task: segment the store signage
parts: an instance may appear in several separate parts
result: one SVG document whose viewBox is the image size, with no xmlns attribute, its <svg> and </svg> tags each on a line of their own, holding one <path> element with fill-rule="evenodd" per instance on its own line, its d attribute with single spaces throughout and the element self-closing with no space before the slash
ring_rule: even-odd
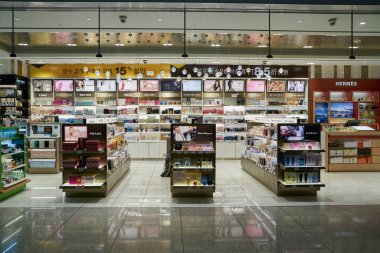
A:
<svg viewBox="0 0 380 253">
<path fill-rule="evenodd" d="M 285 97 L 285 93 L 267 93 L 267 96 L 270 98 L 284 98 Z"/>
<path fill-rule="evenodd" d="M 336 86 L 358 86 L 358 82 L 354 81 L 336 81 Z"/>
<path fill-rule="evenodd" d="M 263 93 L 246 93 L 246 97 L 249 98 L 258 98 L 256 99 L 260 98 L 264 98 L 265 96 L 265 94 Z M 267 93 L 270 94 L 272 93 Z"/>
<path fill-rule="evenodd" d="M 144 93 L 144 97 L 156 97 L 159 95 L 156 93 Z"/>
<path fill-rule="evenodd" d="M 185 77 L 182 72 L 184 69 L 188 73 L 192 73 L 195 66 L 203 75 L 207 73 L 211 77 L 215 77 L 217 73 L 222 73 L 221 77 L 224 78 L 229 74 L 234 78 L 265 78 L 269 75 L 273 78 L 309 78 L 308 66 L 297 66 L 293 65 L 289 66 L 271 65 L 243 65 L 241 69 L 238 65 L 190 65 L 150 64 L 132 64 L 128 65 L 120 64 L 109 64 L 105 65 L 89 64 L 42 64 L 37 65 L 30 65 L 30 78 L 83 78 L 87 77 L 92 78 L 106 78 L 106 71 L 110 72 L 110 77 L 116 77 L 116 74 L 120 74 L 123 79 L 129 77 L 136 78 L 138 74 L 142 74 L 144 78 L 151 78 L 159 73 L 163 77 Z M 100 73 L 100 76 L 96 75 L 97 69 Z M 85 66 L 88 70 L 86 73 L 84 70 Z"/>
<path fill-rule="evenodd" d="M 40 98 L 47 97 L 45 98 L 53 97 L 53 93 L 35 93 L 36 98 L 37 97 L 42 97 Z"/>
<path fill-rule="evenodd" d="M 94 97 L 94 93 L 83 93 L 85 92 L 77 93 L 79 92 L 75 93 L 75 96 L 78 97 Z"/>
<path fill-rule="evenodd" d="M 287 93 L 287 98 L 304 98 L 305 96 L 305 94 L 303 93 Z"/>
<path fill-rule="evenodd" d="M 72 98 L 73 96 L 73 94 L 71 93 L 55 93 L 55 97 L 68 98 Z"/>
<path fill-rule="evenodd" d="M 7 129 L 0 129 L 0 138 L 9 138 L 16 137 L 18 133 L 17 129 L 9 128 L 5 128 Z"/>
<path fill-rule="evenodd" d="M 119 94 L 121 94 L 125 97 L 139 97 L 139 93 L 123 93 L 119 92 Z"/>
</svg>

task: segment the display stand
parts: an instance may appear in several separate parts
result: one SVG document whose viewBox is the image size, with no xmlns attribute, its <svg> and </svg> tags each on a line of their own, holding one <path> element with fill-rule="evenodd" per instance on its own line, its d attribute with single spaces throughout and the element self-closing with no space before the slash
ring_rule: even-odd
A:
<svg viewBox="0 0 380 253">
<path fill-rule="evenodd" d="M 0 165 L 0 175 L 2 179 L 0 191 L 0 200 L 8 197 L 26 188 L 26 183 L 31 182 L 26 176 L 26 154 L 25 150 L 26 144 L 24 135 L 20 134 L 18 128 L 6 127 L 2 127 L 0 130 L 0 142 L 1 146 Z"/>
<path fill-rule="evenodd" d="M 320 124 L 270 124 L 248 123 L 247 150 L 245 154 L 242 158 L 242 169 L 248 173 L 278 195 L 316 195 L 318 190 L 325 185 L 320 180 L 320 170 L 324 168 L 322 165 L 322 158 L 321 153 L 325 151 L 320 147 Z"/>
<path fill-rule="evenodd" d="M 172 170 L 171 181 L 171 192 L 173 197 L 182 196 L 199 196 L 212 197 L 215 191 L 216 181 L 216 155 L 215 157 L 216 149 L 215 141 L 216 135 L 216 128 L 215 124 L 171 124 L 171 131 L 172 135 L 171 142 L 171 148 L 170 165 Z"/>
<path fill-rule="evenodd" d="M 325 132 L 326 155 L 325 159 L 326 171 L 331 172 L 349 172 L 380 171 L 380 132 L 374 131 L 358 131 L 354 132 Z"/>
<path fill-rule="evenodd" d="M 130 169 L 130 158 L 125 140 L 124 131 L 124 125 L 117 123 L 111 123 L 107 124 L 62 124 L 62 155 L 63 183 L 60 188 L 66 193 L 66 196 L 106 196 L 116 184 L 125 174 Z"/>
</svg>

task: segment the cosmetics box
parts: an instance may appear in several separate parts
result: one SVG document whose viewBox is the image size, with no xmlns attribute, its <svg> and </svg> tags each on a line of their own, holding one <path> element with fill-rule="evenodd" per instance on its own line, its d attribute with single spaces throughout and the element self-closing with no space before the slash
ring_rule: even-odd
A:
<svg viewBox="0 0 380 253">
<path fill-rule="evenodd" d="M 34 149 L 30 150 L 30 158 L 45 158 L 50 159 L 48 158 L 54 159 L 56 154 L 56 151 L 51 149 Z"/>
<path fill-rule="evenodd" d="M 76 159 L 64 159 L 66 160 L 62 160 L 62 165 L 63 169 L 74 169 L 79 165 L 79 161 Z"/>
<path fill-rule="evenodd" d="M 54 159 L 29 159 L 29 167 L 32 168 L 55 168 L 56 164 L 56 160 Z"/>
<path fill-rule="evenodd" d="M 308 175 L 309 173 L 308 177 L 309 177 L 308 179 L 309 183 L 317 183 L 319 182 L 318 178 L 318 174 L 315 172 L 309 172 Z"/>
<path fill-rule="evenodd" d="M 297 172 L 295 172 L 285 171 L 284 174 L 284 182 L 287 183 L 297 183 Z"/>
<path fill-rule="evenodd" d="M 68 176 L 69 184 L 76 185 L 81 185 L 82 183 L 82 177 L 78 175 L 70 175 Z"/>
<path fill-rule="evenodd" d="M 98 140 L 87 140 L 85 143 L 85 147 L 87 151 L 97 151 L 103 148 L 102 147 L 102 146 L 100 141 Z"/>
<path fill-rule="evenodd" d="M 96 183 L 96 175 L 87 175 L 85 176 L 81 176 L 82 182 L 84 184 L 89 184 Z"/>
<path fill-rule="evenodd" d="M 63 142 L 62 145 L 62 149 L 65 151 L 75 151 L 77 148 L 77 142 Z"/>
</svg>

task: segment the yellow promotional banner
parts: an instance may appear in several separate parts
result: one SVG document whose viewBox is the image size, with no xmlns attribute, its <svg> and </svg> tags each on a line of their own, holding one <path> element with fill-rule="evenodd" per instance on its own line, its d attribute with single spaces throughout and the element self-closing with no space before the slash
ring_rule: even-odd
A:
<svg viewBox="0 0 380 253">
<path fill-rule="evenodd" d="M 128 78 L 129 76 L 135 79 L 140 72 L 143 76 L 143 78 L 157 78 L 157 74 L 161 77 L 170 77 L 171 70 L 170 69 L 171 65 L 167 64 L 134 64 L 132 65 L 120 64 L 54 64 L 31 64 L 29 67 L 30 78 L 85 78 L 86 76 L 90 78 L 106 78 L 106 73 L 108 70 L 111 79 L 115 79 L 119 72 L 122 78 Z M 175 66 L 180 68 L 181 65 Z M 97 76 L 97 71 L 99 72 Z"/>
</svg>

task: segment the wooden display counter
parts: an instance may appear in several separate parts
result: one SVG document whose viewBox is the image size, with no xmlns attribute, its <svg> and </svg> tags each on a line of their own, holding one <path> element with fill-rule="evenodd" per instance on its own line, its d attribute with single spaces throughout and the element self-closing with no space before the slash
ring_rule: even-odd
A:
<svg viewBox="0 0 380 253">
<path fill-rule="evenodd" d="M 361 172 L 380 171 L 380 131 L 359 131 L 355 132 L 326 132 L 325 135 L 326 154 L 325 159 L 325 164 L 326 172 Z"/>
</svg>

